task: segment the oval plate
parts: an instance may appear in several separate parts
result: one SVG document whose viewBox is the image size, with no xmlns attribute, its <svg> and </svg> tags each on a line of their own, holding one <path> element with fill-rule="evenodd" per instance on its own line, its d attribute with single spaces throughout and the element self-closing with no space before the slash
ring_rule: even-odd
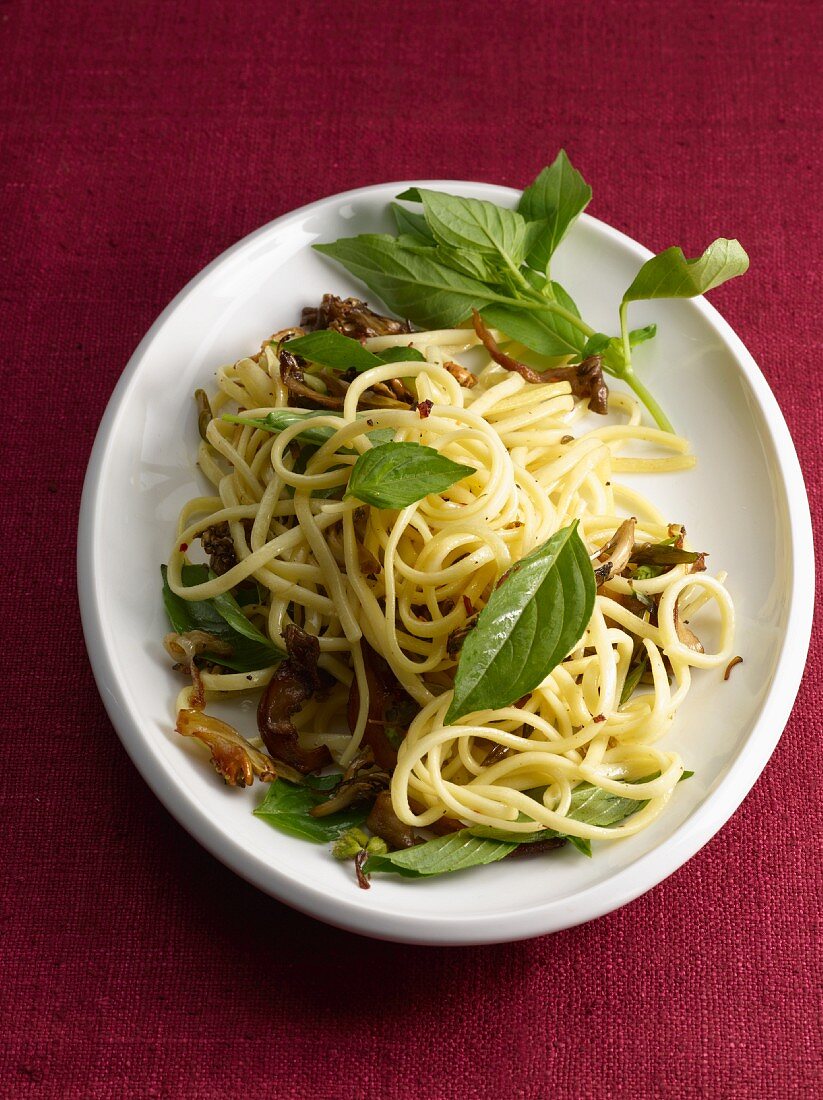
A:
<svg viewBox="0 0 823 1100">
<path fill-rule="evenodd" d="M 797 692 L 810 637 L 814 584 L 810 515 L 801 473 L 788 429 L 767 383 L 741 341 L 705 300 L 639 303 L 630 310 L 632 327 L 657 321 L 658 338 L 638 349 L 635 365 L 699 456 L 696 471 L 630 479 L 711 553 L 711 570 L 726 569 L 738 613 L 737 649 L 745 658 L 726 684 L 717 670 L 698 675 L 666 743 L 676 747 L 695 776 L 680 788 L 665 814 L 640 836 L 596 847 L 591 861 L 566 848 L 538 860 L 508 862 L 421 882 L 376 875 L 368 892 L 356 888 L 351 865 L 335 862 L 327 848 L 282 835 L 251 814 L 264 789 L 228 789 L 208 765 L 203 748 L 175 734 L 173 708 L 180 685 L 160 644 L 167 627 L 160 595 L 160 563 L 166 560 L 180 506 L 198 491 L 193 390 L 213 387 L 214 368 L 255 351 L 267 335 L 298 320 L 302 306 L 317 303 L 324 292 L 362 295 L 362 288 L 309 245 L 360 232 L 388 231 L 386 204 L 411 182 L 370 187 L 325 199 L 277 219 L 232 247 L 194 279 L 153 324 L 118 382 L 99 429 L 86 477 L 80 516 L 78 567 L 81 610 L 89 654 L 105 707 L 129 754 L 147 782 L 179 822 L 214 855 L 250 882 L 288 904 L 340 927 L 381 938 L 428 944 L 476 944 L 522 939 L 563 929 L 607 913 L 642 894 L 677 869 L 716 833 L 743 799 L 764 767 L 788 719 Z M 649 251 L 606 225 L 584 214 L 558 250 L 552 271 L 577 301 L 585 318 L 603 332 L 616 330 L 619 299 Z M 454 181 L 416 183 L 513 206 L 519 194 L 507 188 Z M 243 700 L 237 724 L 249 734 L 254 728 L 254 700 Z"/>
</svg>

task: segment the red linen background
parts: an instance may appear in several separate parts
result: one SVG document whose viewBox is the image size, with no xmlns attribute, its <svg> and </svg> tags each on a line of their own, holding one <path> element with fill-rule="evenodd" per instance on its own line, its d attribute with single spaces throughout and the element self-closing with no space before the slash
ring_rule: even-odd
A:
<svg viewBox="0 0 823 1100">
<path fill-rule="evenodd" d="M 595 188 L 592 212 L 656 250 L 677 242 L 693 255 L 715 235 L 739 236 L 751 254 L 751 273 L 715 292 L 712 299 L 752 350 L 779 398 L 803 462 L 820 537 L 821 78 L 822 6 L 813 0 L 533 2 L 312 3 L 6 1 L 0 5 L 0 182 L 3 203 L 0 320 L 5 413 L 0 474 L 4 495 L 2 823 L 0 1093 L 13 1097 L 162 1097 L 411 1098 L 806 1097 L 820 1089 L 820 700 L 823 641 L 818 633 L 794 716 L 765 774 L 723 832 L 681 870 L 640 900 L 590 925 L 532 942 L 452 951 L 380 944 L 330 929 L 259 894 L 202 851 L 168 815 L 137 775 L 106 718 L 87 661 L 77 613 L 73 556 L 78 502 L 87 457 L 107 398 L 136 343 L 168 300 L 215 255 L 249 231 L 297 205 L 346 188 L 403 177 L 461 177 L 521 186 L 564 145 Z"/>
</svg>

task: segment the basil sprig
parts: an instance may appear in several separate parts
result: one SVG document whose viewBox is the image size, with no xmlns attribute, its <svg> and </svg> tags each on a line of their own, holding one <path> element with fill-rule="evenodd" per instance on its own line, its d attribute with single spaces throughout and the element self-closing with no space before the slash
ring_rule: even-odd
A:
<svg viewBox="0 0 823 1100">
<path fill-rule="evenodd" d="M 169 621 L 174 631 L 180 634 L 195 630 L 205 631 L 231 648 L 230 654 L 204 652 L 203 657 L 210 662 L 238 672 L 248 672 L 266 668 L 280 661 L 286 655 L 252 624 L 232 595 L 227 592 L 211 599 L 189 601 L 174 593 L 168 583 L 166 565 L 160 567 L 163 583 L 163 599 Z M 181 570 L 184 587 L 190 587 L 206 582 L 211 576 L 206 565 L 184 565 Z"/>
<path fill-rule="evenodd" d="M 505 707 L 536 688 L 581 638 L 590 620 L 595 601 L 596 583 L 588 553 L 577 531 L 578 523 L 576 519 L 571 525 L 560 530 L 539 548 L 515 564 L 493 592 L 463 644 L 455 680 L 454 694 L 444 721 L 449 724 L 472 712 Z"/>
<path fill-rule="evenodd" d="M 411 442 L 391 442 L 372 448 L 360 455 L 352 469 L 345 497 L 354 497 L 376 508 L 402 509 L 432 493 L 441 493 L 465 477 L 476 472 L 473 467 L 456 463 L 429 447 Z"/>
<path fill-rule="evenodd" d="M 399 235 L 367 234 L 313 246 L 363 281 L 393 311 L 425 328 L 453 327 L 465 323 L 476 308 L 489 324 L 541 355 L 570 357 L 573 362 L 599 352 L 606 372 L 625 381 L 643 401 L 660 427 L 673 430 L 668 418 L 632 368 L 632 347 L 654 336 L 654 325 L 629 331 L 626 308 L 631 301 L 665 297 L 694 297 L 746 271 L 749 259 L 738 241 L 719 238 L 698 259 L 686 259 L 679 248 L 670 248 L 643 264 L 623 298 L 619 313 L 620 336 L 601 334 L 584 321 L 567 291 L 550 277 L 551 262 L 557 247 L 591 199 L 591 189 L 562 151 L 523 193 L 516 211 L 490 202 L 411 187 L 398 198 L 422 205 L 422 214 L 392 203 Z"/>
</svg>

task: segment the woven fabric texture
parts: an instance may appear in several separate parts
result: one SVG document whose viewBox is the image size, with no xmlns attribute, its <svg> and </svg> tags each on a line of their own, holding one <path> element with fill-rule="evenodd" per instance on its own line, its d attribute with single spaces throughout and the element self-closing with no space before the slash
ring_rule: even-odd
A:
<svg viewBox="0 0 823 1100">
<path fill-rule="evenodd" d="M 721 833 L 680 871 L 640 900 L 592 924 L 533 942 L 454 951 L 375 943 L 331 929 L 262 896 L 212 859 L 172 820 L 134 770 L 105 715 L 89 668 L 76 605 L 74 557 L 78 504 L 87 457 L 105 404 L 134 346 L 169 299 L 214 256 L 251 230 L 295 206 L 344 189 L 390 179 L 457 177 L 521 186 L 563 145 L 594 185 L 593 213 L 656 250 L 677 242 L 693 255 L 714 235 L 738 236 L 751 253 L 751 273 L 715 292 L 712 300 L 748 345 L 775 391 L 797 444 L 821 540 L 821 134 L 823 7 L 812 0 L 611 0 L 415 3 L 116 0 L 0 2 L 0 343 L 8 393 L 0 478 L 8 555 L 2 594 L 4 690 L 0 810 L 4 834 L 0 921 L 0 1094 L 10 1097 L 281 1097 L 287 1100 L 660 1097 L 781 1098 L 820 1095 L 820 699 L 823 638 L 816 632 L 803 687 L 787 730 L 756 788 Z"/>
</svg>

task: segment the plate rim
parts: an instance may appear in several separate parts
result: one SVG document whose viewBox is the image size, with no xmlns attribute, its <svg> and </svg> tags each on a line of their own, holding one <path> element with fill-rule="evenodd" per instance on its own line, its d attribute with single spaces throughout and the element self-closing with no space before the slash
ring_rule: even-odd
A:
<svg viewBox="0 0 823 1100">
<path fill-rule="evenodd" d="M 225 249 L 193 276 L 160 313 L 132 353 L 113 390 L 97 430 L 84 479 L 78 523 L 77 578 L 82 627 L 92 669 L 103 704 L 124 748 L 146 783 L 187 833 L 232 871 L 274 898 L 325 923 L 373 938 L 426 945 L 475 945 L 519 941 L 571 928 L 621 907 L 665 880 L 715 836 L 742 803 L 764 769 L 786 727 L 799 690 L 811 637 L 815 584 L 811 513 L 800 463 L 781 408 L 754 358 L 728 323 L 704 297 L 688 300 L 688 305 L 699 310 L 725 346 L 749 384 L 768 433 L 786 501 L 791 559 L 791 592 L 789 610 L 770 688 L 747 740 L 716 787 L 667 839 L 607 880 L 592 885 L 560 903 L 551 901 L 517 910 L 503 935 L 493 929 L 496 914 L 415 915 L 382 909 L 379 903 L 363 908 L 295 879 L 246 849 L 218 825 L 173 779 L 155 756 L 139 722 L 129 706 L 106 646 L 95 576 L 94 532 L 104 466 L 119 411 L 155 338 L 187 297 L 221 264 L 260 237 L 327 206 L 351 199 L 376 198 L 381 192 L 416 187 L 486 190 L 492 200 L 520 195 L 518 189 L 476 181 L 441 179 L 377 183 L 326 196 L 279 215 Z M 581 218 L 644 261 L 653 254 L 631 237 L 585 212 Z"/>
</svg>

